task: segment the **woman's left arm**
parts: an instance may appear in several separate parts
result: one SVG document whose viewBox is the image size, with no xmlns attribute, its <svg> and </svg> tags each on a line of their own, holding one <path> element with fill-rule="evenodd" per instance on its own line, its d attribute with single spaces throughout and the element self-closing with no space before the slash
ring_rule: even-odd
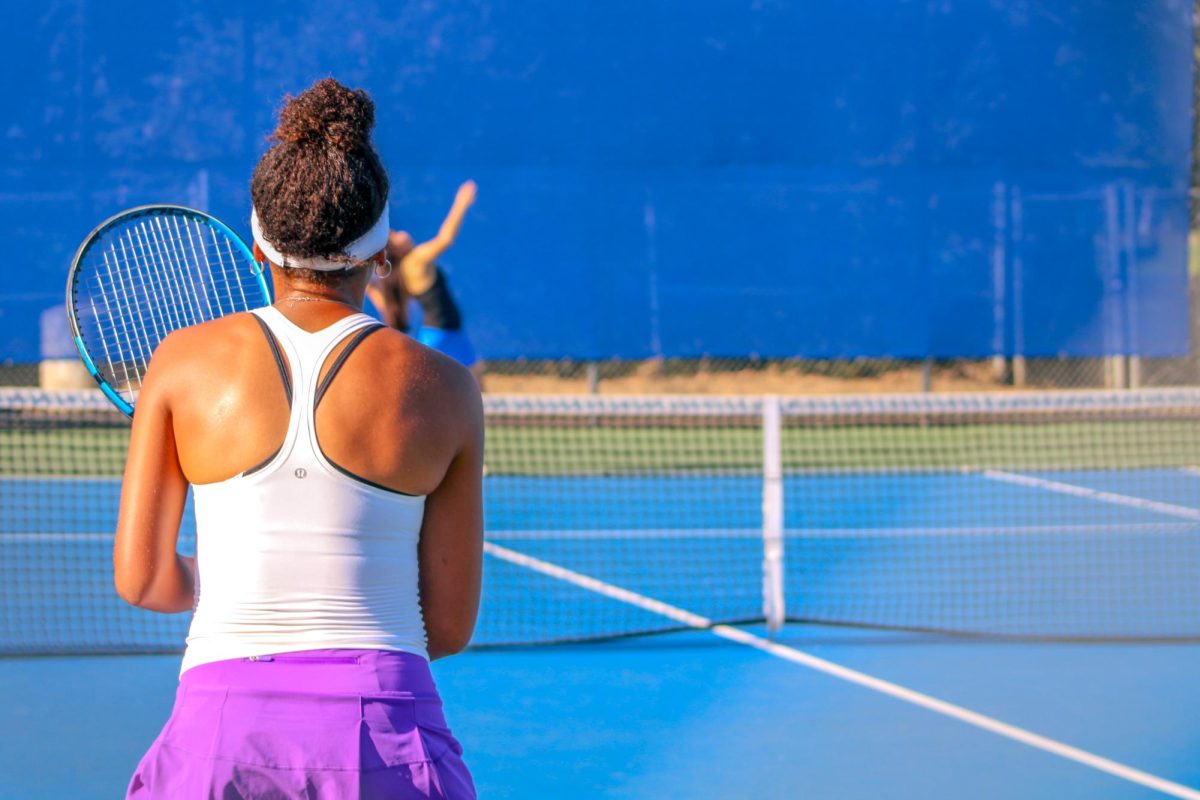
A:
<svg viewBox="0 0 1200 800">
<path fill-rule="evenodd" d="M 179 464 L 172 424 L 167 381 L 162 373 L 164 364 L 170 360 L 173 342 L 169 336 L 155 352 L 139 393 L 123 480 L 120 509 L 113 554 L 114 580 L 117 592 L 128 604 L 169 614 L 193 609 L 195 586 L 195 561 L 193 557 L 179 555 L 176 550 L 179 527 L 186 500 L 188 483 Z"/>
</svg>

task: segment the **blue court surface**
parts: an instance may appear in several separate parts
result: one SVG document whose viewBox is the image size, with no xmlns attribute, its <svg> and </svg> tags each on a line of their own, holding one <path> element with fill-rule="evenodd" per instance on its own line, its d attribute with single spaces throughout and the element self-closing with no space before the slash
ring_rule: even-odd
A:
<svg viewBox="0 0 1200 800">
<path fill-rule="evenodd" d="M 710 622 L 762 613 L 761 480 L 735 477 L 529 478 L 488 478 L 488 558 L 480 641 L 654 628 L 694 629 L 601 642 L 477 649 L 434 665 L 451 725 L 463 743 L 482 797 L 641 797 L 1200 798 L 1200 644 L 1173 642 L 1036 642 L 795 623 L 771 635 L 758 624 L 730 627 Z M 1200 476 L 1190 470 L 791 475 L 786 478 L 786 599 L 790 617 L 1015 635 L 1172 637 L 1195 625 L 1199 587 L 1183 582 L 1199 563 Z M 3 797 L 119 797 L 133 767 L 169 714 L 179 661 L 177 654 L 0 658 Z M 37 481 L 37 495 L 94 495 L 94 521 L 62 518 L 74 527 L 57 529 L 51 512 L 35 526 L 14 504 L 35 491 L 30 478 L 0 481 L 3 599 L 10 619 L 28 618 L 31 632 L 57 611 L 29 606 L 18 587 L 68 571 L 63 590 L 104 599 L 87 614 L 124 618 L 104 587 L 115 480 Z M 58 636 L 71 634 L 70 619 L 57 619 Z M 76 551 L 61 559 L 68 538 Z"/>
</svg>

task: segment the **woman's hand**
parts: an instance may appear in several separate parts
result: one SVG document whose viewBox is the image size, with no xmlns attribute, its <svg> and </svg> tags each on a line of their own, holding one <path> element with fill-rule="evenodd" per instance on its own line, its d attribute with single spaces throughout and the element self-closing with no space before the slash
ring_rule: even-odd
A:
<svg viewBox="0 0 1200 800">
<path fill-rule="evenodd" d="M 460 185 L 457 191 L 455 201 L 455 205 L 461 205 L 465 208 L 469 207 L 474 203 L 477 193 L 477 185 L 473 180 L 469 180 Z"/>
</svg>

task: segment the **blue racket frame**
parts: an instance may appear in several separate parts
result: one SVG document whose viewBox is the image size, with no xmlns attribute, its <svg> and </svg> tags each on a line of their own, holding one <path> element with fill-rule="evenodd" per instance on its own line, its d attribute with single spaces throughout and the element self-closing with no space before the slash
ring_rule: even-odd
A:
<svg viewBox="0 0 1200 800">
<path fill-rule="evenodd" d="M 76 348 L 84 365 L 106 397 L 125 415 L 132 418 L 135 406 L 123 398 L 115 388 L 104 378 L 84 343 L 76 309 L 75 295 L 80 267 L 89 252 L 111 229 L 139 218 L 167 215 L 188 218 L 208 226 L 222 235 L 252 265 L 251 270 L 261 294 L 262 305 L 271 304 L 271 295 L 263 264 L 254 258 L 252 249 L 241 237 L 222 221 L 200 210 L 181 205 L 155 204 L 130 208 L 107 219 L 95 228 L 85 239 L 76 252 L 68 274 L 66 289 L 66 307 Z"/>
</svg>

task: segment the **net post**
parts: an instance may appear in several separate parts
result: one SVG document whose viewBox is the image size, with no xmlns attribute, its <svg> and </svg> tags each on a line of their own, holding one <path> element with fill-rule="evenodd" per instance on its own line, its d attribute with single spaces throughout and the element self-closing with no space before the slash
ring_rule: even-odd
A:
<svg viewBox="0 0 1200 800">
<path fill-rule="evenodd" d="M 1128 358 L 1128 388 L 1134 390 L 1143 388 L 1144 379 L 1143 374 L 1143 362 L 1141 357 L 1137 355 L 1130 355 Z"/>
<path fill-rule="evenodd" d="M 784 598 L 784 542 L 783 485 L 781 443 L 781 404 L 778 396 L 770 395 L 762 398 L 763 464 L 762 526 L 764 551 L 763 562 L 763 609 L 768 631 L 775 632 L 781 628 L 786 617 Z"/>
</svg>

